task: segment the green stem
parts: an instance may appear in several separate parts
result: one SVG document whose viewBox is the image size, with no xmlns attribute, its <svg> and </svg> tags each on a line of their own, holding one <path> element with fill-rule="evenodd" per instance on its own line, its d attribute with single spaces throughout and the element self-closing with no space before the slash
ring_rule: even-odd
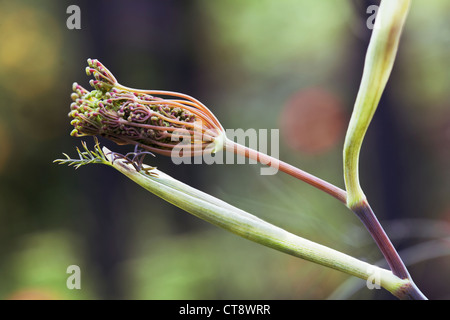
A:
<svg viewBox="0 0 450 320">
<path fill-rule="evenodd" d="M 275 226 L 255 216 L 181 182 L 156 169 L 152 169 L 150 174 L 139 173 L 130 165 L 117 158 L 113 163 L 109 162 L 104 163 L 112 166 L 132 180 L 154 194 L 203 220 L 213 224 L 249 240 L 291 255 L 328 267 L 365 280 L 369 279 L 375 275 L 379 277 L 381 286 L 400 299 L 415 298 L 409 294 L 411 285 L 410 279 L 402 279 L 394 275 L 391 271 L 372 265 L 340 252 L 295 235 L 281 228 Z M 108 155 L 108 149 L 103 152 Z"/>
<path fill-rule="evenodd" d="M 370 41 L 367 51 L 361 82 L 348 128 L 344 144 L 343 158 L 344 166 L 344 175 L 347 193 L 348 193 L 347 203 L 350 208 L 358 203 L 365 200 L 366 198 L 359 182 L 359 168 L 358 168 L 360 152 L 364 137 L 379 103 L 380 99 L 391 73 L 397 52 L 400 38 L 405 21 L 409 10 L 411 0 L 382 0 L 378 11 L 377 20 Z"/>
</svg>

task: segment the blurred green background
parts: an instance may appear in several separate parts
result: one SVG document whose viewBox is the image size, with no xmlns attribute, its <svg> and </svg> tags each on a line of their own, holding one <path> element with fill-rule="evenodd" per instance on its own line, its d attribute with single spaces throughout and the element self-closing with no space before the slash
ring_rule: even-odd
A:
<svg viewBox="0 0 450 320">
<path fill-rule="evenodd" d="M 153 196 L 109 167 L 92 165 L 77 169 L 51 163 L 65 152 L 74 156 L 81 139 L 70 137 L 69 109 L 72 82 L 89 87 L 85 70 L 87 58 L 97 58 L 105 64 L 122 84 L 132 87 L 178 91 L 197 97 L 215 113 L 226 129 L 280 129 L 280 158 L 343 188 L 341 152 L 347 123 L 356 97 L 369 36 L 367 7 L 377 1 L 294 0 L 98 1 L 0 1 L 0 298 L 10 299 L 392 299 L 384 290 L 367 290 L 365 282 L 258 245 L 203 222 Z M 407 264 L 416 283 L 430 299 L 450 299 L 449 259 L 450 179 L 450 1 L 444 0 L 414 0 L 393 73 L 363 146 L 361 164 L 361 182 L 377 215 Z M 357 219 L 336 200 L 282 173 L 272 176 L 260 176 L 258 165 L 176 165 L 161 155 L 146 161 L 171 175 L 299 235 L 383 267 L 381 255 Z M 66 284 L 68 265 L 81 267 L 81 290 L 68 290 Z M 66 8 L 76 3 L 81 11 L 81 29 L 68 30 Z M 129 152 L 133 147 L 119 147 L 103 139 L 101 143 L 116 151 Z"/>
</svg>

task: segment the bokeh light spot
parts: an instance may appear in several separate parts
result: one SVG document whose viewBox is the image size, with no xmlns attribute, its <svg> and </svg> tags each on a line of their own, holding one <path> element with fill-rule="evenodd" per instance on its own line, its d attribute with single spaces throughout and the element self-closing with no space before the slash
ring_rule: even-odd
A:
<svg viewBox="0 0 450 320">
<path fill-rule="evenodd" d="M 58 300 L 61 298 L 60 297 L 46 289 L 40 288 L 25 288 L 27 289 L 22 289 L 12 293 L 7 299 L 10 300 Z"/>
<path fill-rule="evenodd" d="M 347 116 L 342 103 L 338 96 L 323 88 L 317 87 L 304 89 L 292 95 L 288 100 L 281 114 L 280 121 L 280 131 L 285 142 L 295 151 L 315 155 L 326 152 L 342 140 L 345 131 Z"/>
</svg>

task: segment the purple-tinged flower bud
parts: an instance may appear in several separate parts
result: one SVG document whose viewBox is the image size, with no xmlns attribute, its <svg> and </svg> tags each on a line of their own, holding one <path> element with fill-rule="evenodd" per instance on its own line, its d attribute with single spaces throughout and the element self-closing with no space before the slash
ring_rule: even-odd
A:
<svg viewBox="0 0 450 320">
<path fill-rule="evenodd" d="M 110 71 L 96 59 L 88 59 L 87 75 L 92 75 L 96 79 L 91 79 L 89 83 L 95 89 L 90 92 L 75 82 L 72 87 L 73 91 L 71 98 L 75 101 L 71 104 L 69 116 L 75 119 L 70 122 L 74 127 L 70 135 L 78 137 L 89 135 L 97 135 L 105 137 L 119 144 L 134 144 L 153 152 L 170 156 L 173 148 L 178 145 L 180 136 L 189 137 L 192 151 L 191 155 L 196 155 L 203 152 L 207 148 L 216 151 L 222 148 L 225 135 L 224 130 L 213 114 L 199 101 L 189 96 L 176 92 L 149 90 L 141 90 L 130 88 L 120 85 Z"/>
</svg>

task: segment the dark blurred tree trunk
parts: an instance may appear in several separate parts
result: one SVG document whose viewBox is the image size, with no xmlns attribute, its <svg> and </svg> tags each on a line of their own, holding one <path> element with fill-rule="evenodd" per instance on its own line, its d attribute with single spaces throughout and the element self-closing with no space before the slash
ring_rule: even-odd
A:
<svg viewBox="0 0 450 320">
<path fill-rule="evenodd" d="M 103 1 L 84 1 L 79 4 L 82 12 L 82 28 L 87 28 L 89 33 L 88 45 L 92 54 L 91 58 L 98 58 L 110 69 L 122 83 L 129 86 L 143 88 L 119 79 L 133 79 L 158 87 L 146 89 L 159 89 L 182 92 L 196 96 L 198 88 L 196 80 L 198 77 L 196 65 L 197 57 L 195 38 L 195 2 L 169 0 Z M 121 186 L 117 179 L 117 175 L 111 174 L 110 170 L 95 170 L 90 179 L 108 187 L 92 190 L 90 206 L 95 209 L 90 235 L 90 256 L 102 279 L 98 279 L 101 299 L 122 299 L 125 294 L 124 279 L 118 268 L 127 257 L 131 229 L 127 217 L 133 213 L 118 205 L 121 194 Z M 180 179 L 194 186 L 198 186 L 202 182 L 197 179 L 198 165 L 192 165 L 187 169 L 182 166 L 168 165 L 170 158 L 159 156 L 152 159 L 152 164 L 159 167 Z M 172 224 L 175 232 L 186 232 L 197 226 L 192 217 L 173 206 Z M 134 201 L 122 197 L 121 202 Z M 111 148 L 123 150 L 112 143 Z M 160 200 L 154 199 L 156 207 Z M 101 140 L 108 146 L 108 141 Z"/>
</svg>

